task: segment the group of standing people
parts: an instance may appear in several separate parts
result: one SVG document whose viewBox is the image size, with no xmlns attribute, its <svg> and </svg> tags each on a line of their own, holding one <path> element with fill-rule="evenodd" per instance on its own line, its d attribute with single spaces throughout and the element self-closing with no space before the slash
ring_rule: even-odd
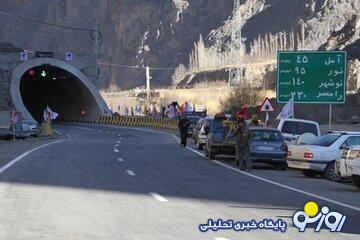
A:
<svg viewBox="0 0 360 240">
<path fill-rule="evenodd" d="M 251 171 L 252 167 L 252 162 L 250 154 L 251 134 L 251 130 L 250 132 L 249 126 L 259 126 L 259 121 L 256 115 L 253 115 L 248 125 L 245 116 L 240 113 L 236 113 L 236 121 L 235 126 L 234 133 L 236 140 L 236 153 L 235 158 L 236 165 L 238 165 L 242 171 L 248 170 Z M 188 130 L 190 123 L 186 116 L 182 116 L 182 117 L 179 121 L 178 125 L 180 133 L 181 142 L 180 143 L 182 147 L 186 147 L 187 144 Z"/>
</svg>

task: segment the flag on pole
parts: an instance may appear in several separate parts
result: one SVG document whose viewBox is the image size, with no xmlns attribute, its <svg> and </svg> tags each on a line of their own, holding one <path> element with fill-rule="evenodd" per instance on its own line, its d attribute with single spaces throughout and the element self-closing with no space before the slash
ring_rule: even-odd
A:
<svg viewBox="0 0 360 240">
<path fill-rule="evenodd" d="M 51 122 L 49 121 L 54 120 L 58 117 L 58 113 L 54 112 L 50 109 L 51 108 L 47 106 L 47 107 L 44 111 L 43 118 L 44 116 L 44 121 L 47 122 Z"/>
<path fill-rule="evenodd" d="M 290 118 L 294 116 L 294 97 L 292 97 L 289 101 L 283 108 L 281 112 L 279 114 L 276 119 L 279 120 L 285 118 Z"/>
<path fill-rule="evenodd" d="M 19 115 L 15 110 L 14 108 L 11 114 L 11 120 L 14 125 L 19 119 Z"/>
</svg>

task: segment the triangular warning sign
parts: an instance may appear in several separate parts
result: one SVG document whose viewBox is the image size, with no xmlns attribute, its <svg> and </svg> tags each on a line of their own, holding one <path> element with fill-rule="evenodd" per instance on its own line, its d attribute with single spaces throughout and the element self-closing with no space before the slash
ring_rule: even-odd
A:
<svg viewBox="0 0 360 240">
<path fill-rule="evenodd" d="M 265 99 L 261 107 L 260 111 L 263 112 L 273 112 L 275 111 L 268 98 L 265 98 Z"/>
</svg>

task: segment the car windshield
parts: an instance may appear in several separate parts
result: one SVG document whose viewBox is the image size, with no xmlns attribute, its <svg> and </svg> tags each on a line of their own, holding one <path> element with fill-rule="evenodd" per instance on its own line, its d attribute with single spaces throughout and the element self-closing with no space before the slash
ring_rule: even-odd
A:
<svg viewBox="0 0 360 240">
<path fill-rule="evenodd" d="M 340 136 L 339 134 L 327 134 L 322 136 L 321 136 L 315 139 L 311 142 L 310 141 L 309 145 L 320 146 L 328 147 L 332 145 Z"/>
<path fill-rule="evenodd" d="M 283 137 L 281 133 L 276 131 L 266 130 L 253 130 L 252 133 L 252 140 L 259 141 L 283 141 Z"/>
<path fill-rule="evenodd" d="M 317 127 L 316 124 L 304 122 L 289 121 L 285 121 L 284 123 L 281 131 L 284 133 L 300 135 L 306 133 L 311 133 L 315 135 L 316 136 L 318 135 L 317 131 Z"/>
<path fill-rule="evenodd" d="M 36 125 L 35 124 L 35 122 L 31 120 L 24 120 L 21 122 L 28 124 Z"/>
<path fill-rule="evenodd" d="M 188 119 L 191 125 L 192 124 L 196 124 L 198 122 L 199 118 L 197 118 L 191 117 L 193 118 L 188 118 Z"/>
</svg>

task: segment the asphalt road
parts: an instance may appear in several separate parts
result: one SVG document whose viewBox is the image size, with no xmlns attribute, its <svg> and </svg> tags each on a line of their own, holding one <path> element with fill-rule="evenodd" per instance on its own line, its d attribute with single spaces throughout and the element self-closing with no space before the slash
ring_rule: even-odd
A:
<svg viewBox="0 0 360 240">
<path fill-rule="evenodd" d="M 54 239 L 63 240 L 78 239 L 137 239 L 141 240 L 162 239 L 215 239 L 219 240 L 236 239 L 359 239 L 360 231 L 360 191 L 351 185 L 331 182 L 321 179 L 305 179 L 299 172 L 277 170 L 260 165 L 250 173 L 244 173 L 236 170 L 230 158 L 220 158 L 215 161 L 206 160 L 201 154 L 191 149 L 181 149 L 175 135 L 154 131 L 95 125 L 69 125 L 56 127 L 63 136 L 56 142 L 27 153 L 5 166 L 0 166 L 0 239 Z M 292 223 L 292 217 L 307 201 L 315 201 L 321 206 L 327 206 L 332 211 L 337 211 L 347 216 L 342 233 L 330 233 L 326 228 L 315 234 L 313 225 L 301 234 Z M 232 230 L 209 231 L 205 233 L 199 232 L 199 224 L 204 224 L 210 219 L 220 219 L 227 220 L 244 221 L 270 219 L 283 219 L 288 225 L 287 231 L 283 233 L 266 229 L 237 232 Z"/>
</svg>

